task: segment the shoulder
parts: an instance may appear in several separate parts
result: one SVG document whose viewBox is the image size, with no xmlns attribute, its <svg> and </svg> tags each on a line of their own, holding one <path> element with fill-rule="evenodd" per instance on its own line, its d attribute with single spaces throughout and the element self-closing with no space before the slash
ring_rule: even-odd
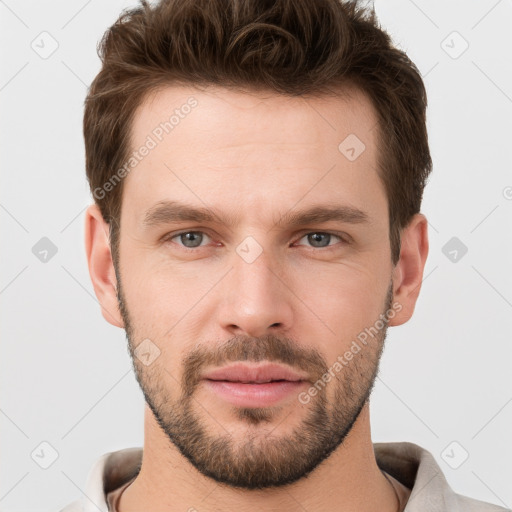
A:
<svg viewBox="0 0 512 512">
<path fill-rule="evenodd" d="M 89 471 L 85 487 L 85 496 L 77 500 L 70 503 L 58 512 L 108 512 L 107 494 L 116 489 L 134 477 L 138 472 L 141 465 L 143 449 L 140 447 L 134 447 L 106 453 L 97 459 Z"/>
<path fill-rule="evenodd" d="M 511 512 L 511 510 L 503 507 L 469 497 L 454 493 L 448 501 L 447 499 L 446 510 L 462 511 L 467 512 Z"/>
<path fill-rule="evenodd" d="M 412 491 L 403 512 L 512 512 L 503 507 L 458 494 L 451 488 L 441 468 L 432 453 L 418 445 L 408 442 L 392 442 L 388 443 L 374 443 L 374 450 L 378 466 Z"/>
</svg>

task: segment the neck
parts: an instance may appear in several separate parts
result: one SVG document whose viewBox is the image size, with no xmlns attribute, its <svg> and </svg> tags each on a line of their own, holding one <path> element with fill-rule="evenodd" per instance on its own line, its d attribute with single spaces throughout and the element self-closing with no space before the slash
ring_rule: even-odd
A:
<svg viewBox="0 0 512 512">
<path fill-rule="evenodd" d="M 145 412 L 145 439 L 141 469 L 136 479 L 122 494 L 119 504 L 119 512 L 134 512 L 142 510 L 157 510 L 162 512 L 189 511 L 199 510 L 203 512 L 237 510 L 241 512 L 254 512 L 262 510 L 280 510 L 290 512 L 325 512 L 335 510 L 341 512 L 353 511 L 366 512 L 377 510 L 384 512 L 394 512 L 399 508 L 394 490 L 377 465 L 370 433 L 369 408 L 366 404 L 349 434 L 341 445 L 307 477 L 287 486 L 260 490 L 242 490 L 220 484 L 198 472 L 181 454 L 160 429 L 148 407 Z"/>
</svg>

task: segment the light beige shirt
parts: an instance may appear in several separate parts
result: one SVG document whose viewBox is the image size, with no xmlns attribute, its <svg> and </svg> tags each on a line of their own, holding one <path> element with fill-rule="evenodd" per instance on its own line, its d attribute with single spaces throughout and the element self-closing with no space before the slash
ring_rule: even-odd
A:
<svg viewBox="0 0 512 512">
<path fill-rule="evenodd" d="M 406 487 L 390 475 L 386 473 L 388 479 L 395 489 L 399 504 L 398 512 L 403 512 L 411 492 L 411 490 Z M 119 504 L 120 498 L 125 489 L 135 480 L 135 476 L 132 479 L 107 494 L 106 499 L 107 497 L 108 510 L 112 512 L 119 512 Z"/>
<path fill-rule="evenodd" d="M 404 512 L 512 512 L 502 507 L 457 494 L 450 488 L 441 469 L 430 452 L 413 443 L 405 442 L 395 442 L 393 443 L 373 443 L 374 450 L 378 467 L 388 475 L 396 490 Z M 89 472 L 84 497 L 64 507 L 60 512 L 117 512 L 117 505 L 120 496 L 138 474 L 142 459 L 142 448 L 128 448 L 123 450 L 107 453 L 98 459 Z"/>
</svg>

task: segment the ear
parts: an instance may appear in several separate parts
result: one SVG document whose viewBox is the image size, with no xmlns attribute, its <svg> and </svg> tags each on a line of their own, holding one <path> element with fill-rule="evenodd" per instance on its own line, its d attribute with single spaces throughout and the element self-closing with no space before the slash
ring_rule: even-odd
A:
<svg viewBox="0 0 512 512">
<path fill-rule="evenodd" d="M 406 227 L 402 230 L 401 237 L 401 247 L 399 260 L 393 270 L 393 303 L 397 302 L 401 305 L 401 309 L 394 317 L 389 319 L 389 326 L 395 326 L 403 324 L 410 319 L 414 311 L 415 306 L 421 287 L 423 276 L 424 268 L 428 254 L 429 245 L 428 242 L 428 223 L 426 217 L 419 213 L 414 216 Z"/>
<path fill-rule="evenodd" d="M 96 296 L 100 304 L 103 317 L 111 324 L 118 327 L 124 328 L 124 323 L 119 310 L 116 292 L 117 284 L 111 252 L 109 238 L 109 225 L 105 222 L 97 205 L 93 204 L 88 207 L 86 211 L 85 222 L 85 240 L 86 254 L 90 276 Z"/>
</svg>

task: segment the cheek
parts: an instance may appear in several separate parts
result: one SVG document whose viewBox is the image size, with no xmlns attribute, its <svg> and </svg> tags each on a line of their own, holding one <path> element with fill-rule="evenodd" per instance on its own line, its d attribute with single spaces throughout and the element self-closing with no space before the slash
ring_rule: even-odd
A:
<svg viewBox="0 0 512 512">
<path fill-rule="evenodd" d="M 179 341 L 178 332 L 183 337 L 184 333 L 197 327 L 198 322 L 205 321 L 201 311 L 211 306 L 208 295 L 211 291 L 211 297 L 215 297 L 215 285 L 226 271 L 218 266 L 214 268 L 204 265 L 200 267 L 196 264 L 187 262 L 179 264 L 162 261 L 158 258 L 152 258 L 147 254 L 138 258 L 132 257 L 130 264 L 125 266 L 122 278 L 123 290 L 125 296 L 132 325 L 138 338 L 147 338 L 165 341 L 166 345 L 173 336 Z M 180 349 L 177 345 L 174 350 Z"/>
<path fill-rule="evenodd" d="M 323 332 L 331 340 L 336 340 L 336 346 L 347 344 L 365 328 L 372 325 L 382 312 L 389 282 L 384 271 L 380 275 L 369 271 L 365 268 L 341 264 L 337 265 L 330 264 L 323 268 L 317 267 L 309 272 L 303 268 L 300 274 L 300 279 L 295 279 L 293 289 L 297 297 L 301 299 L 308 310 L 306 318 L 314 320 L 308 325 L 315 326 L 315 333 Z M 298 322 L 303 328 L 307 329 L 303 314 L 298 312 Z M 326 347 L 333 345 L 326 341 Z"/>
<path fill-rule="evenodd" d="M 132 327 L 138 338 L 147 337 L 156 339 L 172 327 L 175 322 L 172 317 L 178 305 L 180 294 L 173 291 L 169 282 L 159 276 L 147 271 L 143 267 L 134 264 L 130 267 L 126 266 L 122 275 L 122 288 Z"/>
</svg>

